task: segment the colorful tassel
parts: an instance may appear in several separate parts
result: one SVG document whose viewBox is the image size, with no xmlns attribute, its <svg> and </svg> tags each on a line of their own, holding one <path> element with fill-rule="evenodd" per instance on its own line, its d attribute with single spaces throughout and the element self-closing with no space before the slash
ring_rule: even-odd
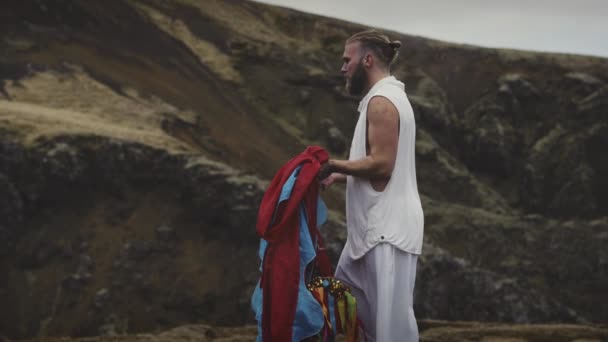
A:
<svg viewBox="0 0 608 342">
<path fill-rule="evenodd" d="M 355 297 L 350 293 L 350 289 L 344 285 L 341 281 L 334 278 L 324 277 L 318 277 L 306 285 L 320 305 L 324 316 L 325 324 L 319 335 L 320 341 L 332 341 L 337 334 L 344 334 L 347 342 L 356 342 L 358 337 L 358 330 L 360 323 L 357 317 Z"/>
</svg>

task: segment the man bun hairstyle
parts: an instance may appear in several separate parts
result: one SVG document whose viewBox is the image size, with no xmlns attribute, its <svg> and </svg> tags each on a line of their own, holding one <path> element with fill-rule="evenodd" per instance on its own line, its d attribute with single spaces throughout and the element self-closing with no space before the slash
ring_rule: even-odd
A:
<svg viewBox="0 0 608 342">
<path fill-rule="evenodd" d="M 401 45 L 401 42 L 397 40 L 391 41 L 385 34 L 373 29 L 360 32 L 353 35 L 347 39 L 346 43 L 359 42 L 363 49 L 372 51 L 377 58 L 389 69 L 398 56 Z"/>
</svg>

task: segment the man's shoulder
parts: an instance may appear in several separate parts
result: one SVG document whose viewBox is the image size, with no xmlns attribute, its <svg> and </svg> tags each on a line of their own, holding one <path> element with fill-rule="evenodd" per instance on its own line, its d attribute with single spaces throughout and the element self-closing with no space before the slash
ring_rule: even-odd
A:
<svg viewBox="0 0 608 342">
<path fill-rule="evenodd" d="M 381 93 L 376 93 L 370 100 L 368 104 L 368 111 L 371 109 L 381 108 L 386 106 L 393 105 L 393 101 L 388 97 Z"/>
<path fill-rule="evenodd" d="M 403 88 L 390 84 L 386 84 L 376 90 L 371 96 L 370 102 L 374 97 L 384 97 L 393 103 L 396 102 L 402 101 L 403 99 L 407 99 L 407 95 Z"/>
<path fill-rule="evenodd" d="M 397 108 L 394 102 L 389 98 L 383 95 L 376 95 L 370 99 L 367 110 L 368 119 L 374 119 L 374 117 L 390 115 L 399 113 Z"/>
</svg>

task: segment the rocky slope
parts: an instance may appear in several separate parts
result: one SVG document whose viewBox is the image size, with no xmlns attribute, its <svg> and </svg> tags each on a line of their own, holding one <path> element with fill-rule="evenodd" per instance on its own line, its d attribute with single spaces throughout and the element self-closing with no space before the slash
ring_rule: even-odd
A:
<svg viewBox="0 0 608 342">
<path fill-rule="evenodd" d="M 325 145 L 335 158 L 345 156 L 356 117 L 357 100 L 345 95 L 339 69 L 343 41 L 362 26 L 250 2 L 205 0 L 81 2 L 65 0 L 52 3 L 32 1 L 2 1 L 0 14 L 0 183 L 0 301 L 7 304 L 0 311 L 0 335 L 16 338 L 67 335 L 85 336 L 156 331 L 198 321 L 216 325 L 240 325 L 253 322 L 247 303 L 257 277 L 255 215 L 266 182 L 278 167 L 309 144 Z M 608 59 L 488 49 L 446 43 L 393 33 L 405 44 L 394 75 L 404 80 L 417 117 L 417 173 L 426 217 L 425 251 L 420 261 L 416 292 L 416 310 L 419 318 L 520 323 L 599 323 L 608 321 L 608 264 L 608 192 L 606 147 L 608 143 Z M 330 222 L 324 228 L 334 261 L 344 242 L 343 189 L 337 188 L 323 195 L 333 209 Z"/>
</svg>

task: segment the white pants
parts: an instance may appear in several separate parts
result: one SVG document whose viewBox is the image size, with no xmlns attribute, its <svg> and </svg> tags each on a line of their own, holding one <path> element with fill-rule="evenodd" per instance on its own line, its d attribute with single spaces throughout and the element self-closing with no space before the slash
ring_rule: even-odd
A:
<svg viewBox="0 0 608 342">
<path fill-rule="evenodd" d="M 365 329 L 366 341 L 381 342 L 419 342 L 418 329 L 413 309 L 413 295 L 416 272 L 417 255 L 402 251 L 387 243 L 381 243 L 373 248 L 361 258 L 355 260 L 342 253 L 336 271 L 336 277 L 351 287 L 352 292 L 357 302 L 357 314 Z"/>
</svg>

